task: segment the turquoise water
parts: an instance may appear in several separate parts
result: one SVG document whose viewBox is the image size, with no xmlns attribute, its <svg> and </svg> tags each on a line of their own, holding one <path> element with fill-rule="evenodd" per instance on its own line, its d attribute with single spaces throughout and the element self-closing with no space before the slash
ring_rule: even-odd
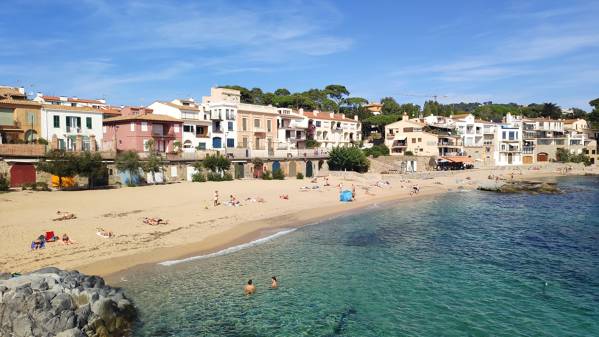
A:
<svg viewBox="0 0 599 337">
<path fill-rule="evenodd" d="M 167 267 L 160 266 L 128 273 L 122 285 L 140 308 L 143 324 L 135 333 L 139 336 L 599 336 L 599 178 L 563 178 L 559 184 L 569 192 L 559 195 L 502 195 L 479 192 L 451 193 L 435 199 L 407 201 L 306 227 L 267 243 L 231 254 Z M 249 297 L 242 296 L 242 287 L 249 277 L 257 283 L 257 294 Z M 276 275 L 281 283 L 278 290 L 268 290 L 270 275 Z"/>
</svg>

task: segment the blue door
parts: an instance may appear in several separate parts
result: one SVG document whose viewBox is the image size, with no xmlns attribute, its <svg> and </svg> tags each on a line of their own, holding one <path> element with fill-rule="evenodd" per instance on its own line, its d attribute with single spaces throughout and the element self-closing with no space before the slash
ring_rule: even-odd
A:
<svg viewBox="0 0 599 337">
<path fill-rule="evenodd" d="M 222 139 L 219 137 L 214 137 L 212 141 L 212 147 L 218 149 L 222 147 Z"/>
<path fill-rule="evenodd" d="M 280 162 L 278 161 L 274 161 L 272 165 L 272 171 L 274 172 L 275 170 L 279 170 L 280 168 Z"/>
</svg>

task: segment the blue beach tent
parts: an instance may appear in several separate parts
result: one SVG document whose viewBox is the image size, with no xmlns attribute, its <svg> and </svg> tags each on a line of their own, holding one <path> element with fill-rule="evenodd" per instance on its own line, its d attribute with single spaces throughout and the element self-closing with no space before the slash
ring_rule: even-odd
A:
<svg viewBox="0 0 599 337">
<path fill-rule="evenodd" d="M 347 202 L 352 201 L 352 192 L 348 190 L 345 190 L 340 193 L 340 201 L 343 202 Z"/>
</svg>

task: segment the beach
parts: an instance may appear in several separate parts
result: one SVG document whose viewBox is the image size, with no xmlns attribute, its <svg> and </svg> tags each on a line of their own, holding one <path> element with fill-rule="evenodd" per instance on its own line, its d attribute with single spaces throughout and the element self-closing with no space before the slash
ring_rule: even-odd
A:
<svg viewBox="0 0 599 337">
<path fill-rule="evenodd" d="M 476 188 L 480 183 L 489 182 L 488 175 L 499 176 L 506 179 L 528 179 L 564 175 L 561 165 L 551 164 L 538 170 L 505 168 L 498 170 L 483 169 L 441 172 L 428 172 L 400 175 L 363 174 L 332 172 L 328 175 L 329 186 L 325 186 L 325 177 L 320 177 L 313 183 L 311 179 L 261 180 L 243 180 L 199 183 L 183 182 L 173 184 L 102 190 L 37 192 L 23 191 L 0 194 L 0 228 L 5 235 L 0 250 L 0 272 L 26 272 L 49 266 L 78 270 L 85 273 L 106 276 L 138 265 L 207 254 L 273 234 L 281 230 L 297 227 L 364 208 L 374 204 L 396 201 L 406 203 L 411 199 Z M 52 231 L 60 237 L 66 232 L 75 244 L 48 243 L 45 249 L 31 251 L 30 245 L 33 240 L 47 231 Z M 339 203 L 339 184 L 349 191 L 356 186 L 356 202 Z M 53 221 L 58 210 L 75 213 L 77 219 Z M 143 222 L 143 217 L 157 217 L 168 220 L 168 224 L 150 225 Z M 577 175 L 597 172 L 590 169 L 575 165 L 568 175 Z M 232 193 L 243 205 L 237 207 L 224 205 Z M 106 239 L 96 234 L 98 227 L 114 233 L 114 237 Z M 213 207 L 213 194 L 217 189 L 221 205 Z M 413 185 L 421 189 L 418 194 L 411 194 Z M 287 194 L 288 199 L 279 198 Z"/>
</svg>

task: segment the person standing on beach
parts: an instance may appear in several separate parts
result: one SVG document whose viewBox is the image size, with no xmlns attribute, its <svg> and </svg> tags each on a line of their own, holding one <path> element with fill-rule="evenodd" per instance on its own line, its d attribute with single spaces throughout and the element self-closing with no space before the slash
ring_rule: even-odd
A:
<svg viewBox="0 0 599 337">
<path fill-rule="evenodd" d="M 278 284 L 277 281 L 276 276 L 272 276 L 271 279 L 271 288 L 274 289 L 278 288 Z"/>
<path fill-rule="evenodd" d="M 253 282 L 251 278 L 247 283 L 245 287 L 244 288 L 244 294 L 249 296 L 255 293 L 256 289 L 255 284 L 254 286 Z"/>
<path fill-rule="evenodd" d="M 356 189 L 354 184 L 352 184 L 352 201 L 355 201 L 356 199 Z"/>
<path fill-rule="evenodd" d="M 219 204 L 219 195 L 217 190 L 215 190 L 214 193 L 214 207 L 218 206 Z"/>
</svg>

